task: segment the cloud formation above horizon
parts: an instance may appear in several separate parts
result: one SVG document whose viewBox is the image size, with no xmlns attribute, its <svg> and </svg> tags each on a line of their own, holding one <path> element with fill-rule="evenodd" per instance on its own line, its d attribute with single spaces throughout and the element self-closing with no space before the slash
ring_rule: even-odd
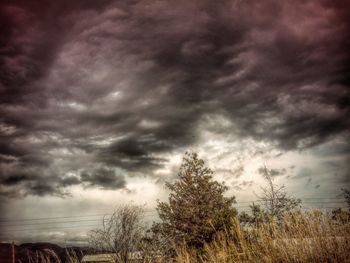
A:
<svg viewBox="0 0 350 263">
<path fill-rule="evenodd" d="M 11 197 L 31 195 L 68 195 L 70 186 L 79 185 L 104 189 L 126 189 L 126 176 L 155 176 L 153 172 L 168 165 L 167 156 L 178 149 L 187 148 L 199 142 L 200 133 L 208 132 L 236 140 L 246 139 L 271 143 L 282 152 L 309 149 L 338 138 L 342 143 L 336 149 L 349 156 L 348 144 L 350 123 L 349 56 L 350 22 L 345 1 L 227 1 L 91 1 L 57 1 L 53 3 L 43 0 L 32 2 L 16 0 L 1 2 L 0 7 L 0 22 L 4 29 L 0 34 L 0 195 Z M 277 177 L 282 172 L 275 170 Z"/>
</svg>

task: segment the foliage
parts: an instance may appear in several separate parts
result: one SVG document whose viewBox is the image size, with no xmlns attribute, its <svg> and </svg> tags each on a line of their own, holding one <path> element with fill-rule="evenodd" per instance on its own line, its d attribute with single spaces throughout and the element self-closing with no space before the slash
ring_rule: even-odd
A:
<svg viewBox="0 0 350 263">
<path fill-rule="evenodd" d="M 343 195 L 348 205 L 349 210 L 350 208 L 350 190 L 348 189 L 342 189 L 343 193 Z"/>
<path fill-rule="evenodd" d="M 261 224 L 268 221 L 270 218 L 269 214 L 259 205 L 252 203 L 250 206 L 251 214 L 246 213 L 245 211 L 241 212 L 238 218 L 242 225 L 248 226 L 252 226 L 257 227 Z"/>
<path fill-rule="evenodd" d="M 263 192 L 260 198 L 260 199 L 264 205 L 267 214 L 271 216 L 276 218 L 281 219 L 286 212 L 289 212 L 301 205 L 301 200 L 288 196 L 284 185 L 280 186 L 274 183 L 273 178 L 265 167 L 263 176 L 267 183 L 267 186 L 261 188 Z"/>
<path fill-rule="evenodd" d="M 282 220 L 285 214 L 292 211 L 300 206 L 302 200 L 288 196 L 284 185 L 281 186 L 277 185 L 273 182 L 273 178 L 265 167 L 263 176 L 267 182 L 267 186 L 262 188 L 262 193 L 259 197 L 260 201 L 263 205 L 252 203 L 250 206 L 250 214 L 244 211 L 240 213 L 238 218 L 242 225 L 247 226 L 259 227 L 261 224 L 275 219 Z"/>
<path fill-rule="evenodd" d="M 348 207 L 346 208 L 348 209 L 337 208 L 333 209 L 332 212 L 332 216 L 334 220 L 343 221 L 348 221 L 350 218 L 350 190 L 346 189 L 341 189 L 343 194 L 339 195 L 339 198 L 344 197 Z"/>
<path fill-rule="evenodd" d="M 149 261 L 150 262 L 157 262 L 158 259 L 161 258 L 164 260 L 171 261 L 170 259 L 174 257 L 174 248 L 171 242 L 168 237 L 162 234 L 157 227 L 159 225 L 153 225 L 152 229 L 147 230 L 142 240 L 141 245 L 142 245 L 141 250 L 143 258 Z"/>
<path fill-rule="evenodd" d="M 332 219 L 338 221 L 342 222 L 346 222 L 350 221 L 350 214 L 349 212 L 344 210 L 341 208 L 335 208 L 337 209 L 333 209 L 331 213 L 332 215 Z"/>
<path fill-rule="evenodd" d="M 216 232 L 222 230 L 229 224 L 232 217 L 236 215 L 236 211 L 232 206 L 235 202 L 235 197 L 224 197 L 224 193 L 229 188 L 223 184 L 212 179 L 213 171 L 204 166 L 204 161 L 198 158 L 197 153 L 186 153 L 178 175 L 178 180 L 173 183 L 167 183 L 166 186 L 170 190 L 169 203 L 159 201 L 157 210 L 162 223 L 154 224 L 153 230 L 166 236 L 175 244 L 179 244 L 183 242 L 188 246 L 194 248 L 201 248 L 206 242 L 210 242 L 213 239 Z"/>
<path fill-rule="evenodd" d="M 145 229 L 143 222 L 144 212 L 142 206 L 126 205 L 117 208 L 109 218 L 104 218 L 102 223 L 102 228 L 91 231 L 89 240 L 91 248 L 92 246 L 97 252 L 111 252 L 116 253 L 122 262 L 127 262 L 130 253 L 140 250 L 142 237 Z"/>
</svg>

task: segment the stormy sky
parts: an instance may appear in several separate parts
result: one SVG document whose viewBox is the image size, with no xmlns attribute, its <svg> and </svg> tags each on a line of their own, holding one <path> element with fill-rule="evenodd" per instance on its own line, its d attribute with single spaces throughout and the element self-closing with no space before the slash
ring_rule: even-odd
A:
<svg viewBox="0 0 350 263">
<path fill-rule="evenodd" d="M 350 124 L 350 22 L 348 1 L 314 0 L 307 1 L 203 0 L 170 1 L 164 0 L 126 0 L 122 1 L 100 0 L 55 1 L 41 0 L 2 0 L 0 6 L 0 208 L 2 219 L 40 218 L 104 213 L 116 205 L 130 202 L 146 205 L 147 209 L 154 209 L 157 199 L 166 199 L 167 193 L 163 182 L 174 179 L 185 151 L 196 151 L 215 172 L 215 178 L 226 183 L 238 200 L 254 200 L 262 182 L 262 167 L 266 166 L 278 183 L 285 184 L 293 196 L 333 198 L 350 184 L 349 164 L 350 158 L 349 132 Z M 2 226 L 4 240 L 15 233 L 8 227 Z M 58 237 L 72 234 L 64 230 L 46 233 Z M 28 232 L 26 238 L 37 240 Z"/>
</svg>

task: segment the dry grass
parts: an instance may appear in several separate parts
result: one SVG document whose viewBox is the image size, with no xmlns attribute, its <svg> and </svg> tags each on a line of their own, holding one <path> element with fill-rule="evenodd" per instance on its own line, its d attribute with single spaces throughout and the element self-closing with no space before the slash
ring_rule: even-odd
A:
<svg viewBox="0 0 350 263">
<path fill-rule="evenodd" d="M 35 253 L 28 253 L 27 258 L 28 259 L 23 262 L 19 261 L 21 263 L 62 263 L 61 259 L 58 256 L 53 250 L 49 249 L 45 249 L 40 251 L 36 251 Z M 73 251 L 66 250 L 67 258 L 67 263 L 78 263 L 80 262 L 79 258 L 75 252 Z"/>
<path fill-rule="evenodd" d="M 315 211 L 311 213 L 305 213 L 297 212 L 284 217 L 283 221 L 278 222 L 271 220 L 253 227 L 242 227 L 237 219 L 232 220 L 232 226 L 226 231 L 218 234 L 216 240 L 206 245 L 201 253 L 180 246 L 177 250 L 177 256 L 174 262 L 183 263 L 214 263 L 249 262 L 267 262 L 271 263 L 278 262 L 350 262 L 350 223 L 348 214 L 344 214 L 335 220 L 332 216 Z M 53 251 L 46 250 L 40 253 L 30 259 L 29 263 L 60 263 L 60 261 Z M 79 262 L 78 257 L 73 253 L 69 253 L 69 263 L 75 263 Z M 169 262 L 169 260 L 161 260 L 159 257 L 155 262 Z M 152 262 L 148 260 L 143 262 Z"/>
<path fill-rule="evenodd" d="M 183 247 L 178 249 L 177 262 L 190 263 L 206 263 L 251 262 L 350 262 L 350 226 L 348 216 L 336 220 L 332 219 L 330 215 L 320 213 L 316 211 L 311 213 L 303 213 L 299 212 L 286 216 L 282 222 L 271 221 L 252 228 L 243 228 L 236 219 L 232 221 L 232 226 L 224 233 L 219 234 L 214 242 L 205 245 L 203 252 L 199 255 L 195 252 Z"/>
</svg>

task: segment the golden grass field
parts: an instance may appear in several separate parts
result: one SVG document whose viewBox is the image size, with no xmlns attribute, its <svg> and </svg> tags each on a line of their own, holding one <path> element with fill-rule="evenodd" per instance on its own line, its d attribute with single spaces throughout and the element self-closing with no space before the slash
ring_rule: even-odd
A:
<svg viewBox="0 0 350 263">
<path fill-rule="evenodd" d="M 184 263 L 218 263 L 241 262 L 308 262 L 350 262 L 350 228 L 349 215 L 345 213 L 335 218 L 328 214 L 322 213 L 318 211 L 310 212 L 297 212 L 287 215 L 279 222 L 273 220 L 263 223 L 258 223 L 254 226 L 246 227 L 241 226 L 238 219 L 234 218 L 230 227 L 224 232 L 218 233 L 215 241 L 205 245 L 203 251 L 200 252 L 192 250 L 183 246 L 177 247 L 175 259 L 170 260 L 173 262 Z M 45 253 L 41 253 L 39 257 L 31 259 L 30 263 L 46 263 L 61 262 L 52 252 L 46 251 Z M 160 258 L 154 261 L 146 259 L 137 262 L 168 262 L 171 261 Z M 75 263 L 79 262 L 76 255 L 70 254 L 70 263 Z"/>
<path fill-rule="evenodd" d="M 235 218 L 232 222 L 232 226 L 225 232 L 219 234 L 214 242 L 206 245 L 201 256 L 196 253 L 185 248 L 182 248 L 178 251 L 177 262 L 192 263 L 202 263 L 255 262 L 350 262 L 350 225 L 347 213 L 339 216 L 335 221 L 329 214 L 323 214 L 317 211 L 307 213 L 298 212 L 285 216 L 281 222 L 273 221 L 261 224 L 253 228 L 243 228 Z"/>
</svg>

